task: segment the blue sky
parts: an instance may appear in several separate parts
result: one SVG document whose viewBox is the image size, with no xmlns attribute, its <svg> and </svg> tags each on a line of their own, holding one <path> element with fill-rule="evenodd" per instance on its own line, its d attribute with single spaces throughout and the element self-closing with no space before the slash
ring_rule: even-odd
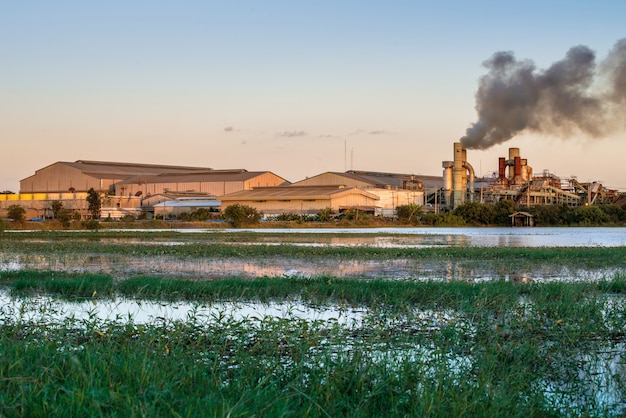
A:
<svg viewBox="0 0 626 418">
<path fill-rule="evenodd" d="M 619 39 L 626 38 L 626 1 L 529 1 L 525 2 L 481 1 L 221 1 L 6 1 L 0 2 L 0 133 L 3 157 L 0 166 L 0 189 L 18 191 L 19 180 L 56 161 L 99 160 L 269 170 L 293 182 L 323 172 L 350 169 L 441 175 L 441 161 L 452 159 L 452 145 L 476 119 L 475 96 L 479 79 L 485 72 L 482 63 L 498 51 L 512 51 L 520 59 L 531 59 L 542 69 L 563 58 L 570 47 L 583 44 L 595 51 L 600 61 Z M 551 137 L 529 132 L 486 150 L 468 150 L 468 158 L 479 175 L 497 170 L 497 157 L 507 155 L 509 147 L 518 147 L 536 173 L 546 169 L 560 176 L 602 181 L 608 186 L 626 190 L 620 163 L 626 150 L 626 127 L 606 138 L 590 139 L 583 136 Z"/>
</svg>

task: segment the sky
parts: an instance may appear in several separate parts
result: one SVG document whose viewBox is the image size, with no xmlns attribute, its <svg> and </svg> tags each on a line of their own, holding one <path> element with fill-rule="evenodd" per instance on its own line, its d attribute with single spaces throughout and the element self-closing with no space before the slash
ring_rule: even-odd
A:
<svg viewBox="0 0 626 418">
<path fill-rule="evenodd" d="M 429 175 L 442 175 L 442 161 L 453 159 L 453 146 L 478 119 L 476 95 L 480 81 L 489 71 L 484 64 L 497 52 L 508 51 L 519 61 L 531 60 L 538 73 L 564 58 L 572 47 L 584 45 L 596 54 L 596 62 L 602 62 L 619 40 L 626 38 L 626 2 L 614 0 L 582 1 L 563 0 L 512 2 L 475 0 L 409 1 L 328 0 L 306 1 L 211 1 L 137 1 L 2 0 L 0 4 L 0 190 L 19 191 L 19 181 L 58 161 L 90 160 L 179 165 L 272 172 L 293 182 L 328 171 L 362 170 Z M 572 129 L 562 132 L 522 129 L 507 140 L 487 148 L 468 149 L 467 156 L 477 175 L 489 175 L 498 169 L 498 157 L 508 157 L 508 149 L 515 146 L 537 174 L 546 170 L 565 179 L 575 175 L 579 181 L 599 181 L 608 187 L 626 191 L 626 125 L 621 125 L 597 137 Z"/>
</svg>

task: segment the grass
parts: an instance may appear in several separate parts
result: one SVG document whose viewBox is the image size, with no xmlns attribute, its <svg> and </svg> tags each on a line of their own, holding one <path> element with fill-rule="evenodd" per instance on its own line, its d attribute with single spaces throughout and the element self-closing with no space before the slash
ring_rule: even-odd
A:
<svg viewBox="0 0 626 418">
<path fill-rule="evenodd" d="M 109 274 L 99 273 L 78 273 L 51 271 L 19 271 L 0 272 L 0 283 L 6 286 L 13 292 L 23 294 L 47 293 L 65 297 L 109 297 L 116 294 L 136 298 L 164 300 L 194 300 L 198 301 L 243 300 L 271 301 L 289 298 L 319 303 L 342 302 L 355 305 L 396 304 L 408 304 L 426 306 L 441 304 L 448 305 L 462 301 L 466 303 L 478 303 L 482 300 L 501 303 L 505 300 L 512 304 L 517 303 L 520 297 L 531 297 L 542 303 L 548 302 L 553 298 L 570 298 L 569 303 L 577 304 L 576 298 L 583 298 L 590 294 L 626 294 L 626 277 L 617 273 L 612 279 L 589 282 L 516 283 L 511 281 L 497 280 L 484 283 L 476 283 L 461 281 L 448 282 L 435 281 L 339 279 L 331 277 L 286 277 L 232 278 L 216 280 L 203 280 L 161 276 L 139 275 L 120 280 Z"/>
<path fill-rule="evenodd" d="M 0 253 L 36 257 L 40 255 L 113 254 L 120 257 L 234 258 L 302 258 L 314 263 L 325 258 L 361 260 L 403 258 L 419 259 L 436 264 L 462 260 L 470 267 L 497 269 L 503 266 L 559 266 L 615 269 L 609 278 L 595 281 L 524 283 L 501 279 L 483 282 L 281 277 L 211 279 L 141 274 L 122 277 L 113 274 L 53 271 L 0 271 L 0 285 L 21 302 L 19 312 L 10 312 L 8 306 L 0 306 L 0 416 L 216 416 L 249 417 L 302 416 L 306 417 L 351 416 L 476 416 L 480 417 L 623 416 L 626 412 L 626 364 L 622 358 L 626 343 L 626 286 L 624 248 L 435 248 L 303 247 L 295 245 L 243 245 L 213 241 L 170 245 L 132 241 L 133 235 L 72 239 L 61 234 L 15 239 L 4 233 L 0 246 Z M 54 316 L 55 312 L 45 312 L 37 298 L 41 293 L 68 301 L 97 301 L 120 297 L 163 302 L 185 300 L 198 307 L 185 321 L 162 319 L 140 324 L 130 317 L 111 320 Z M 344 310 L 357 309 L 364 315 L 354 323 L 305 319 L 295 315 L 235 318 L 225 312 L 206 318 L 199 307 L 225 301 L 284 302 Z M 38 311 L 45 317 L 37 322 L 28 319 L 28 311 Z M 52 303 L 44 309 L 58 309 Z"/>
<path fill-rule="evenodd" d="M 468 283 L 361 281 L 321 278 L 308 280 L 288 279 L 232 280 L 204 282 L 145 277 L 118 282 L 94 274 L 92 287 L 89 274 L 64 275 L 65 290 L 47 287 L 45 272 L 3 274 L 4 286 L 13 286 L 31 277 L 33 289 L 81 297 L 84 289 L 101 289 L 91 299 L 105 292 L 160 298 L 175 295 L 203 303 L 221 298 L 249 300 L 256 297 L 279 300 L 289 297 L 316 303 L 350 303 L 368 307 L 363 323 L 346 328 L 332 321 L 312 321 L 295 317 L 234 319 L 226 316 L 209 321 L 192 315 L 187 321 L 162 321 L 150 324 L 69 319 L 38 326 L 3 315 L 0 324 L 0 411 L 6 416 L 347 416 L 540 416 L 621 415 L 620 399 L 626 396 L 626 377 L 619 355 L 625 344 L 626 315 L 624 304 L 607 303 L 616 296 L 605 291 L 625 288 L 622 276 L 598 283 L 564 283 L 524 284 L 508 282 Z M 610 358 L 619 360 L 609 386 L 604 383 L 597 372 L 609 373 Z"/>
<path fill-rule="evenodd" d="M 112 254 L 126 256 L 159 256 L 221 258 L 226 257 L 255 258 L 280 256 L 294 258 L 328 257 L 360 259 L 380 259 L 407 258 L 440 261 L 449 260 L 507 260 L 521 262 L 547 262 L 553 265 L 576 264 L 584 264 L 588 266 L 626 266 L 625 247 L 619 247 L 485 247 L 450 247 L 404 248 L 350 247 L 315 246 L 303 246 L 290 244 L 274 245 L 265 244 L 255 245 L 229 244 L 208 242 L 204 243 L 183 243 L 179 245 L 173 245 L 153 243 L 131 243 L 117 242 L 53 240 L 41 242 L 2 240 L 0 244 L 0 251 L 8 253 L 37 254 Z"/>
</svg>

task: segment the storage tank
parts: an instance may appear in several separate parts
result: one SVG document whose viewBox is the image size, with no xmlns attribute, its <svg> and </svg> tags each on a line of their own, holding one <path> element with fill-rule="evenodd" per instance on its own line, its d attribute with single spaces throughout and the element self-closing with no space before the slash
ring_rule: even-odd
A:
<svg viewBox="0 0 626 418">
<path fill-rule="evenodd" d="M 453 186 L 453 171 L 454 161 L 442 161 L 443 173 L 443 186 L 445 202 L 446 205 L 451 205 L 452 201 L 451 199 Z"/>
<path fill-rule="evenodd" d="M 516 157 L 520 158 L 520 152 L 519 148 L 509 148 L 509 157 L 507 163 L 509 167 L 509 171 L 508 176 L 509 180 L 513 180 L 515 177 L 515 159 Z"/>
<path fill-rule="evenodd" d="M 455 142 L 454 145 L 453 179 L 453 207 L 461 206 L 464 202 L 465 188 L 466 181 L 465 170 L 463 167 L 464 158 L 463 160 L 464 151 L 460 142 Z"/>
</svg>

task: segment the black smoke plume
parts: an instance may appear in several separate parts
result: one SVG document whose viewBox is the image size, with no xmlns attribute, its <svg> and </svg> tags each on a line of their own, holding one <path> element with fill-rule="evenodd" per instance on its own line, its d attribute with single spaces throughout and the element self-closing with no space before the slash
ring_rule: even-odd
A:
<svg viewBox="0 0 626 418">
<path fill-rule="evenodd" d="M 556 62 L 546 70 L 538 70 L 531 60 L 518 61 L 511 52 L 497 52 L 483 64 L 489 71 L 480 80 L 476 98 L 477 121 L 470 126 L 461 140 L 464 148 L 485 149 L 508 140 L 521 132 L 533 132 L 564 137 L 578 133 L 595 138 L 603 137 L 620 128 L 626 128 L 626 38 L 617 42 L 604 61 L 597 65 L 595 53 L 586 46 L 577 46 L 570 49 L 563 60 Z"/>
</svg>

